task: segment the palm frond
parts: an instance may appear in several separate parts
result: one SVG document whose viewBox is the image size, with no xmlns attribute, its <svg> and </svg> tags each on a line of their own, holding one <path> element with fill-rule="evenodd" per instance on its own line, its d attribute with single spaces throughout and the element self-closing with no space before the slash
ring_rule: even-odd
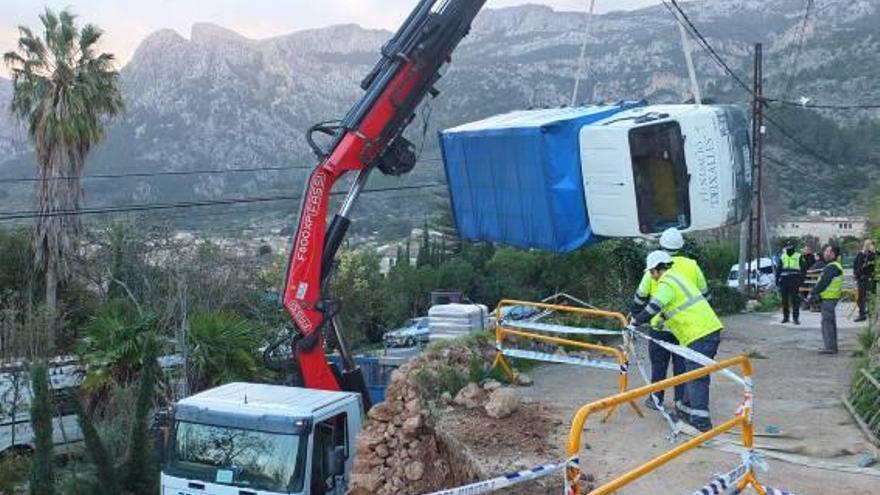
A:
<svg viewBox="0 0 880 495">
<path fill-rule="evenodd" d="M 94 48 L 103 33 L 95 24 L 86 24 L 82 29 L 79 37 L 80 65 L 84 64 L 93 58 L 94 52 Z"/>
</svg>

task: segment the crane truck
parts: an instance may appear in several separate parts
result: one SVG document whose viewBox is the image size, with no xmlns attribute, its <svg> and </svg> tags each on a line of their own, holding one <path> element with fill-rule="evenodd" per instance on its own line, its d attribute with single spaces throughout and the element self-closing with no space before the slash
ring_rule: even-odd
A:
<svg viewBox="0 0 880 495">
<path fill-rule="evenodd" d="M 436 95 L 440 71 L 467 32 L 486 0 L 420 0 L 405 22 L 381 50 L 381 58 L 361 83 L 365 93 L 342 120 L 321 122 L 311 127 L 305 138 L 321 162 L 310 174 L 305 189 L 281 299 L 294 327 L 290 340 L 277 340 L 266 351 L 291 344 L 303 387 L 233 383 L 187 397 L 156 416 L 156 449 L 161 462 L 162 495 L 214 495 L 345 494 L 353 462 L 354 444 L 364 412 L 372 406 L 363 375 L 355 362 L 341 326 L 340 303 L 327 291 L 336 255 L 350 225 L 351 210 L 374 169 L 395 177 L 409 172 L 418 160 L 415 146 L 402 135 L 424 98 Z M 502 145 L 508 153 L 484 163 L 452 162 L 457 151 L 472 145 L 467 139 L 487 126 L 466 126 L 464 138 L 444 148 L 454 212 L 464 237 L 519 245 L 520 238 L 504 237 L 517 227 L 478 230 L 489 225 L 479 219 L 520 217 L 478 208 L 508 208 L 525 216 L 529 232 L 540 232 L 544 225 L 584 225 L 567 240 L 550 231 L 556 250 L 574 249 L 588 242 L 586 205 L 595 210 L 591 216 L 598 234 L 625 236 L 642 234 L 663 227 L 658 220 L 644 221 L 642 165 L 651 157 L 672 162 L 669 189 L 676 190 L 687 210 L 667 215 L 684 227 L 705 227 L 742 219 L 744 211 L 737 202 L 750 187 L 748 150 L 742 133 L 731 129 L 744 127 L 744 117 L 726 118 L 727 111 L 690 106 L 688 110 L 620 105 L 611 110 L 574 110 L 561 112 L 570 125 L 562 125 L 558 112 L 516 113 L 489 123 L 503 130 L 525 125 L 533 127 L 531 149 L 541 149 L 543 138 L 572 147 L 569 153 L 540 153 L 553 158 L 545 171 L 522 159 L 515 146 Z M 516 166 L 522 175 L 519 184 L 546 184 L 550 195 L 561 190 L 567 201 L 536 201 L 526 194 L 513 202 L 471 201 L 457 187 L 496 186 L 473 173 L 500 177 Z M 730 182 L 721 190 L 717 218 L 701 225 L 702 201 L 712 196 L 699 188 L 715 181 Z M 610 183 L 618 196 L 625 197 L 630 218 L 622 218 L 605 196 L 584 200 L 584 193 Z M 347 194 L 329 225 L 327 221 L 331 189 L 348 173 L 356 175 Z M 341 367 L 328 364 L 326 336 L 341 356 Z M 546 215 L 559 218 L 580 214 L 580 222 L 547 221 Z M 516 130 L 518 144 L 530 134 Z M 546 247 L 527 239 L 524 247 Z M 580 161 L 599 160 L 580 169 Z M 594 132 L 584 119 L 597 122 Z M 476 218 L 469 229 L 467 214 Z M 498 129 L 488 129 L 495 140 Z M 732 165 L 714 166 L 719 160 Z M 461 156 L 484 156 L 460 152 Z"/>
<path fill-rule="evenodd" d="M 420 103 L 428 96 L 436 97 L 441 68 L 450 61 L 451 54 L 470 29 L 472 22 L 486 0 L 420 0 L 394 36 L 382 47 L 380 60 L 360 84 L 365 93 L 341 121 L 320 122 L 309 129 L 306 139 L 320 161 L 307 180 L 281 300 L 295 327 L 292 343 L 304 387 L 294 387 L 233 383 L 185 398 L 157 417 L 157 450 L 161 463 L 162 495 L 213 495 L 344 494 L 353 460 L 354 440 L 370 402 L 365 380 L 352 355 L 339 318 L 340 302 L 326 292 L 335 257 L 350 224 L 350 212 L 373 170 L 396 177 L 410 171 L 418 160 L 415 146 L 402 135 Z M 333 185 L 350 172 L 356 175 L 350 189 L 328 227 L 326 221 Z M 331 366 L 325 353 L 325 335 L 329 330 L 342 359 L 341 370 Z M 316 135 L 328 137 L 330 146 L 322 146 Z"/>
</svg>

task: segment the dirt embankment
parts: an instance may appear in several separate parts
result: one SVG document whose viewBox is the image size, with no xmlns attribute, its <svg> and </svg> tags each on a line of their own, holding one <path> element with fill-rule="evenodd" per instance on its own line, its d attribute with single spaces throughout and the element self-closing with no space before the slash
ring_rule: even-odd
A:
<svg viewBox="0 0 880 495">
<path fill-rule="evenodd" d="M 551 407 L 534 401 L 521 401 L 517 392 L 492 380 L 482 380 L 480 384 L 468 382 L 480 378 L 492 349 L 476 343 L 455 342 L 444 348 L 430 351 L 410 361 L 395 372 L 386 393 L 386 402 L 376 405 L 370 412 L 357 446 L 357 458 L 353 473 L 350 493 L 356 495 L 420 494 L 461 485 L 556 460 L 562 454 L 557 439 L 563 437 L 565 427 Z M 510 494 L 530 494 L 540 487 L 561 487 L 561 476 L 555 476 L 542 481 L 523 484 Z"/>
</svg>

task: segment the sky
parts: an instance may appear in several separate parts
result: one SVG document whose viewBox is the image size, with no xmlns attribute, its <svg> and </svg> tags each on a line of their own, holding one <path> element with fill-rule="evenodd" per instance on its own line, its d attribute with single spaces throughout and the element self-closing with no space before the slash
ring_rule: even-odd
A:
<svg viewBox="0 0 880 495">
<path fill-rule="evenodd" d="M 229 28 L 248 37 L 259 39 L 305 29 L 345 23 L 356 23 L 368 28 L 395 29 L 415 4 L 417 0 L 0 0 L 0 54 L 15 48 L 19 25 L 38 27 L 38 15 L 47 7 L 58 10 L 68 7 L 80 17 L 81 21 L 95 23 L 105 31 L 102 49 L 115 54 L 122 65 L 128 60 L 141 40 L 158 29 L 170 28 L 187 37 L 194 22 L 210 22 Z M 488 0 L 487 7 L 503 7 L 528 3 L 546 4 L 558 10 L 587 11 L 591 0 Z M 661 0 L 596 0 L 596 12 L 639 8 L 657 3 Z M 0 62 L 0 75 L 8 75 L 7 68 Z"/>
</svg>

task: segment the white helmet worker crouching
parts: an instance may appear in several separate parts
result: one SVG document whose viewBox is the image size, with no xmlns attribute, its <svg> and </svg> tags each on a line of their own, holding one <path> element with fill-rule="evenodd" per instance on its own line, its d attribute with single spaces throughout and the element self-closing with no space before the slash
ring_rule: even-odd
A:
<svg viewBox="0 0 880 495">
<path fill-rule="evenodd" d="M 684 239 L 680 231 L 675 226 L 667 229 L 662 233 L 659 241 L 660 247 L 667 251 L 678 251 L 684 247 Z"/>
</svg>

